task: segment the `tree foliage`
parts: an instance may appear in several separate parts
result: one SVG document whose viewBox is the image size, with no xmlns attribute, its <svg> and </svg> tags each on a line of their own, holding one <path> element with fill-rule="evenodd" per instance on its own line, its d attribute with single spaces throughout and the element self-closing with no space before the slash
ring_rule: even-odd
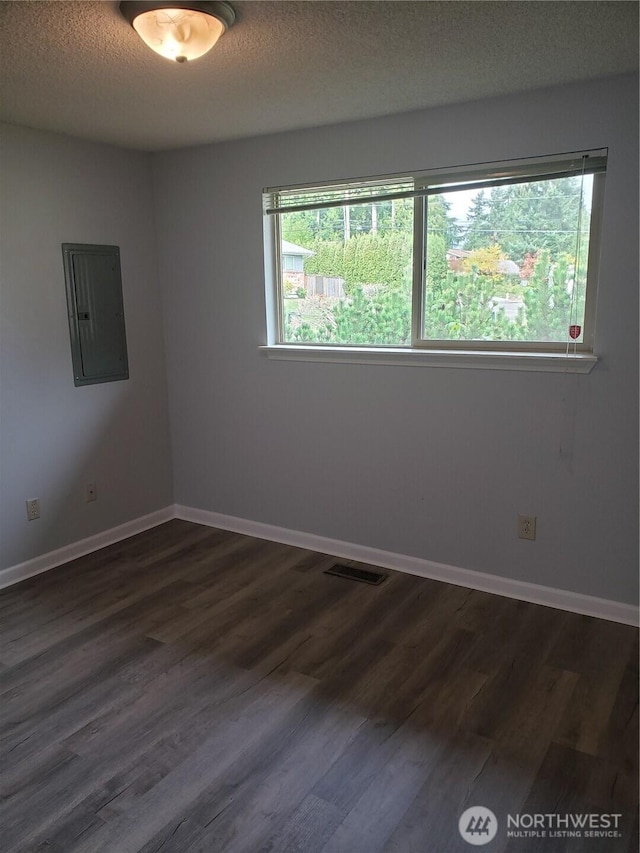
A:
<svg viewBox="0 0 640 853">
<path fill-rule="evenodd" d="M 412 236 L 404 232 L 373 233 L 355 235 L 345 242 L 333 240 L 328 242 L 317 238 L 307 246 L 315 253 L 305 263 L 305 273 L 344 278 L 346 294 L 353 294 L 359 285 L 370 284 L 378 285 L 383 284 L 387 290 L 394 291 L 411 281 Z"/>
<path fill-rule="evenodd" d="M 546 249 L 553 255 L 574 253 L 576 244 L 576 223 L 582 200 L 580 177 L 567 177 L 545 181 L 535 181 L 492 188 L 489 196 L 485 190 L 479 191 L 472 204 L 464 233 L 463 244 L 465 249 L 478 249 L 493 244 L 500 245 L 503 252 L 520 266 L 523 262 L 527 253 L 533 254 Z"/>
</svg>

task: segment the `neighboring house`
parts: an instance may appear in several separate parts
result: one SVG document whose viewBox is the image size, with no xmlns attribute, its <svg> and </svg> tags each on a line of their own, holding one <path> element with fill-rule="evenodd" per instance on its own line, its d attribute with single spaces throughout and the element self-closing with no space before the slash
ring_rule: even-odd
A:
<svg viewBox="0 0 640 853">
<path fill-rule="evenodd" d="M 463 261 L 470 255 L 470 251 L 459 249 L 451 248 L 446 251 L 446 258 L 449 270 L 456 272 L 461 272 L 463 269 Z"/>
<path fill-rule="evenodd" d="M 283 278 L 291 282 L 296 287 L 305 287 L 304 260 L 316 253 L 305 248 L 284 240 L 281 241 L 282 251 L 282 272 Z"/>
<path fill-rule="evenodd" d="M 344 279 L 336 277 L 330 277 L 319 275 L 305 275 L 304 270 L 304 263 L 305 259 L 315 254 L 315 252 L 282 239 L 282 273 L 283 279 L 291 283 L 295 289 L 304 288 L 309 296 L 317 295 L 344 298 Z"/>
</svg>

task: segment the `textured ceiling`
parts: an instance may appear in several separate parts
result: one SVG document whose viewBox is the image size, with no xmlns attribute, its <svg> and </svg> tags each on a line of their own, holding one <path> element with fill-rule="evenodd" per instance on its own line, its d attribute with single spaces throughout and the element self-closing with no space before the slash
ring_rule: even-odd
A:
<svg viewBox="0 0 640 853">
<path fill-rule="evenodd" d="M 184 65 L 170 63 L 149 50 L 120 15 L 117 2 L 57 2 L 6 0 L 0 3 L 2 118 L 7 121 L 144 150 L 157 150 L 394 113 L 636 70 L 638 66 L 638 3 L 590 0 L 567 2 L 441 2 L 436 0 L 357 2 L 233 2 L 238 20 L 206 57 Z"/>
</svg>

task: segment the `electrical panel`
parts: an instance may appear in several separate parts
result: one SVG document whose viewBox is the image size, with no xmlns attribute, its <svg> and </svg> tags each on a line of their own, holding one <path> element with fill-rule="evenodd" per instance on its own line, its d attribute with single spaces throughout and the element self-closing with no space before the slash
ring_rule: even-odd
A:
<svg viewBox="0 0 640 853">
<path fill-rule="evenodd" d="M 63 243 L 62 247 L 64 264 L 74 381 L 76 386 L 129 379 L 119 248 L 114 246 Z"/>
</svg>

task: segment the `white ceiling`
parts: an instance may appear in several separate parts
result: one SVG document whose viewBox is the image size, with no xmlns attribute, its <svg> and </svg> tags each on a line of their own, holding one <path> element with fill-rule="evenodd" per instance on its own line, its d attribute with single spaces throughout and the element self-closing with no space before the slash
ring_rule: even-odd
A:
<svg viewBox="0 0 640 853">
<path fill-rule="evenodd" d="M 637 0 L 552 2 L 434 0 L 357 2 L 268 2 L 232 2 L 238 20 L 208 55 L 187 65 L 173 64 L 150 51 L 118 12 L 118 2 L 4 0 L 0 3 L 2 118 L 7 121 L 143 150 L 158 150 L 388 114 L 630 71 L 638 69 L 638 4 Z"/>
</svg>

